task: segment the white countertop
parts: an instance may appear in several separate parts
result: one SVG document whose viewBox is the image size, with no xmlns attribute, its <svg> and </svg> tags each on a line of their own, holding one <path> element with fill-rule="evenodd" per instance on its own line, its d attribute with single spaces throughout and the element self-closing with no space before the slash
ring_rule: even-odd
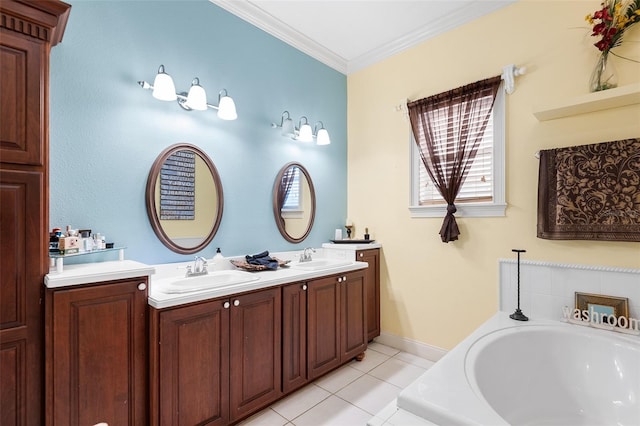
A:
<svg viewBox="0 0 640 426">
<path fill-rule="evenodd" d="M 59 273 L 53 272 L 45 275 L 44 283 L 47 288 L 58 288 L 99 282 L 131 278 L 150 275 L 155 273 L 155 268 L 151 266 L 138 262 L 130 260 L 98 262 L 69 265 L 65 266 L 64 271 Z"/>
<path fill-rule="evenodd" d="M 234 285 L 184 293 L 167 293 L 162 291 L 169 282 L 180 277 L 174 276 L 161 278 L 152 276 L 149 295 L 149 305 L 159 309 L 240 293 L 289 283 L 301 282 L 320 277 L 368 268 L 368 263 L 355 261 L 350 264 L 333 268 L 313 271 L 307 271 L 291 268 L 281 268 L 274 270 L 251 272 L 260 278 L 254 281 Z M 185 270 L 181 270 L 182 276 Z"/>
<path fill-rule="evenodd" d="M 331 249 L 352 250 L 365 250 L 379 248 L 383 247 L 381 243 L 372 242 L 372 243 L 323 243 L 322 246 L 323 249 Z"/>
</svg>

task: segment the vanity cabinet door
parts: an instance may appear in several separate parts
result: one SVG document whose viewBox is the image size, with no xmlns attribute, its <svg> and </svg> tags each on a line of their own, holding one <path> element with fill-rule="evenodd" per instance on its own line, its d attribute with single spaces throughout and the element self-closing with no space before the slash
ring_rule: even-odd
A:
<svg viewBox="0 0 640 426">
<path fill-rule="evenodd" d="M 230 369 L 231 373 L 230 390 L 231 421 L 239 420 L 274 401 L 282 395 L 281 382 L 282 378 L 281 373 L 281 295 L 280 288 L 278 287 L 231 297 L 230 337 L 231 351 Z"/>
<path fill-rule="evenodd" d="M 346 362 L 363 353 L 366 349 L 368 340 L 367 337 L 367 290 L 365 284 L 363 271 L 357 271 L 349 274 L 345 274 L 338 279 L 341 293 L 341 362 Z"/>
<path fill-rule="evenodd" d="M 206 302 L 153 313 L 152 317 L 159 317 L 157 335 L 157 357 L 152 364 L 152 387 L 157 390 L 157 396 L 152 395 L 152 425 L 225 425 L 229 423 L 229 318 L 230 312 L 228 299 Z"/>
<path fill-rule="evenodd" d="M 380 335 L 380 249 L 356 250 L 356 261 L 368 262 L 369 266 L 365 271 L 364 279 L 367 290 L 367 327 L 368 341 L 372 340 Z"/>
<path fill-rule="evenodd" d="M 113 281 L 90 286 L 47 291 L 46 332 L 47 343 L 46 364 L 47 409 L 46 424 L 51 425 L 79 426 L 92 425 L 103 422 L 113 425 L 145 426 L 147 422 L 147 276 L 133 279 Z"/>
<path fill-rule="evenodd" d="M 338 285 L 336 275 L 308 282 L 308 324 L 307 328 L 308 354 L 308 372 L 309 380 L 313 380 L 340 365 L 340 289 Z"/>
<path fill-rule="evenodd" d="M 295 283 L 282 287 L 282 382 L 283 393 L 287 393 L 307 383 L 307 369 L 306 354 L 307 346 L 306 342 L 307 332 L 306 326 L 307 316 L 307 289 L 308 287 L 306 283 Z"/>
<path fill-rule="evenodd" d="M 314 379 L 362 354 L 366 349 L 367 344 L 366 321 L 366 288 L 364 282 L 364 272 L 357 271 L 311 281 L 308 284 L 308 325 L 307 329 L 308 347 L 308 374 L 310 380 Z"/>
</svg>

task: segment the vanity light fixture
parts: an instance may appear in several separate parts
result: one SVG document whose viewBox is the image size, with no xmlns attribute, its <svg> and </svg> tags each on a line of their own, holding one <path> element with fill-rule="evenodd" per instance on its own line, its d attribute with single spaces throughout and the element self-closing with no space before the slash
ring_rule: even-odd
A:
<svg viewBox="0 0 640 426">
<path fill-rule="evenodd" d="M 328 131 L 324 128 L 324 125 L 322 121 L 319 121 L 315 123 L 314 130 L 314 136 L 316 137 L 317 145 L 328 145 L 331 143 Z M 321 127 L 318 130 L 318 125 L 319 123 Z"/>
<path fill-rule="evenodd" d="M 281 129 L 281 135 L 284 136 L 290 137 L 295 140 L 303 142 L 312 142 L 315 138 L 318 145 L 328 145 L 331 143 L 328 131 L 325 129 L 322 121 L 317 121 L 314 126 L 313 131 L 306 116 L 301 116 L 297 129 L 294 125 L 289 112 L 285 110 L 282 114 L 280 124 L 273 122 L 271 123 L 271 127 Z"/>
<path fill-rule="evenodd" d="M 177 93 L 171 76 L 166 73 L 163 65 L 160 65 L 153 85 L 145 81 L 138 81 L 138 84 L 144 89 L 153 91 L 152 94 L 154 98 L 165 101 L 177 101 L 181 108 L 188 111 L 197 110 L 205 111 L 209 108 L 217 110 L 218 117 L 224 120 L 233 120 L 237 119 L 237 114 L 235 104 L 232 98 L 228 96 L 226 89 L 222 89 L 218 95 L 218 106 L 207 103 L 205 90 L 200 84 L 198 77 L 194 78 L 188 93 L 184 92 Z"/>
</svg>

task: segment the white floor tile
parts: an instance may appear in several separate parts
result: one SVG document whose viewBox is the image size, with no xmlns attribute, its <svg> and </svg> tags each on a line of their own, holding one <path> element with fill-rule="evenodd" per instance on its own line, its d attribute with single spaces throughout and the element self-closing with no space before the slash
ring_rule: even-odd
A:
<svg viewBox="0 0 640 426">
<path fill-rule="evenodd" d="M 436 363 L 434 361 L 428 360 L 406 352 L 400 352 L 393 357 L 394 358 L 412 364 L 425 369 L 428 369 Z"/>
<path fill-rule="evenodd" d="M 368 375 L 364 375 L 335 394 L 337 396 L 366 411 L 372 415 L 377 413 L 384 407 L 396 398 L 401 390 L 401 388 Z"/>
<path fill-rule="evenodd" d="M 351 361 L 348 365 L 358 370 L 363 372 L 367 372 L 378 366 L 390 358 L 389 356 L 379 352 L 372 350 L 367 349 L 365 353 L 365 358 L 361 361 Z"/>
<path fill-rule="evenodd" d="M 282 426 L 288 423 L 288 420 L 281 416 L 277 413 L 271 409 L 266 409 L 253 416 L 244 421 L 239 424 L 241 426 Z"/>
<path fill-rule="evenodd" d="M 391 358 L 369 372 L 368 374 L 398 387 L 403 388 L 409 385 L 425 372 L 426 369 L 405 362 L 394 358 Z"/>
<path fill-rule="evenodd" d="M 367 421 L 371 418 L 371 415 L 365 411 L 337 397 L 332 395 L 291 422 L 296 426 L 347 426 L 366 425 Z"/>
<path fill-rule="evenodd" d="M 349 363 L 335 371 L 330 373 L 315 381 L 314 383 L 320 387 L 332 393 L 336 392 L 348 385 L 364 374 L 364 372 L 351 367 Z"/>
<path fill-rule="evenodd" d="M 292 420 L 327 398 L 331 393 L 319 387 L 312 383 L 298 390 L 289 396 L 274 404 L 271 408 L 276 412 L 288 420 Z"/>
<path fill-rule="evenodd" d="M 382 344 L 378 343 L 374 341 L 368 344 L 368 348 L 372 349 L 376 351 L 384 354 L 389 356 L 393 356 L 400 352 L 399 350 Z"/>
</svg>

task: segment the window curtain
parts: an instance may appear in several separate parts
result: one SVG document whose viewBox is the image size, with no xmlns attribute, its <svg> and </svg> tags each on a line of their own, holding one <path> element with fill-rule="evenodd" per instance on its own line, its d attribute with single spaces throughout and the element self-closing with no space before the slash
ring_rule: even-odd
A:
<svg viewBox="0 0 640 426">
<path fill-rule="evenodd" d="M 447 203 L 447 212 L 439 233 L 443 242 L 447 243 L 458 239 L 460 233 L 454 214 L 457 210 L 454 202 L 475 157 L 489 119 L 501 80 L 499 75 L 439 94 L 411 102 L 407 104 L 414 138 L 419 149 L 421 158 L 432 181 Z"/>
<path fill-rule="evenodd" d="M 288 194 L 292 186 L 295 179 L 296 167 L 289 167 L 283 174 L 279 186 L 279 190 L 277 196 L 277 201 L 280 213 L 280 222 L 284 225 L 285 221 L 282 213 L 282 209 L 286 200 Z"/>
</svg>

